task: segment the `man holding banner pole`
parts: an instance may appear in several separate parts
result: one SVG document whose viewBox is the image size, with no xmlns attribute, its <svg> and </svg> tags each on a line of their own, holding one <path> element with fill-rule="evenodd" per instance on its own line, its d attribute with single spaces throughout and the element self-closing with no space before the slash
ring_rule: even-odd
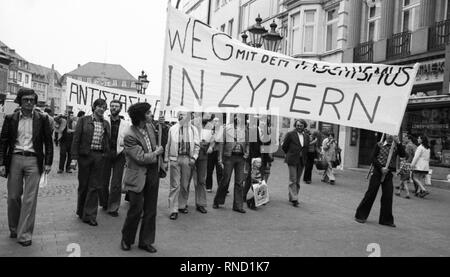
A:
<svg viewBox="0 0 450 277">
<path fill-rule="evenodd" d="M 373 173 L 370 179 L 368 189 L 363 198 L 356 211 L 355 220 L 360 223 L 365 223 L 368 217 L 378 192 L 380 184 L 382 188 L 381 207 L 380 209 L 379 224 L 391 227 L 396 227 L 392 213 L 393 193 L 393 174 L 396 170 L 396 156 L 405 157 L 405 151 L 397 136 L 387 135 L 384 143 L 377 143 L 374 152 L 372 159 L 373 169 Z"/>
</svg>

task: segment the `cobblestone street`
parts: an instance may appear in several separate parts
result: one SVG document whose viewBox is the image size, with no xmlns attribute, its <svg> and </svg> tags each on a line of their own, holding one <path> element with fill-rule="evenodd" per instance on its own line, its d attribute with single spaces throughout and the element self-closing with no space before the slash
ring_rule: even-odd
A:
<svg viewBox="0 0 450 277">
<path fill-rule="evenodd" d="M 9 237 L 6 202 L 6 179 L 0 180 L 0 256 L 67 256 L 74 252 L 67 247 L 72 243 L 79 244 L 81 256 L 164 256 L 168 257 L 227 256 L 235 257 L 250 256 L 353 256 L 366 257 L 371 253 L 366 250 L 369 243 L 380 244 L 381 256 L 450 256 L 450 191 L 431 187 L 431 194 L 425 199 L 413 198 L 409 200 L 394 196 L 394 215 L 397 229 L 378 225 L 379 205 L 379 194 L 367 223 L 363 225 L 353 220 L 355 210 L 367 187 L 366 171 L 337 171 L 337 185 L 333 186 L 320 182 L 319 172 L 313 172 L 313 183 L 309 185 L 302 184 L 299 209 L 292 207 L 287 200 L 287 168 L 281 159 L 276 159 L 269 182 L 271 202 L 255 211 L 247 210 L 246 215 L 231 211 L 232 195 L 228 196 L 223 208 L 215 210 L 211 207 L 216 185 L 214 184 L 213 193 L 208 193 L 208 214 L 202 214 L 195 211 L 193 185 L 189 201 L 189 214 L 181 214 L 176 222 L 168 219 L 168 185 L 166 180 L 162 180 L 159 193 L 156 243 L 157 253 L 153 255 L 139 250 L 135 244 L 130 252 L 123 252 L 120 248 L 121 228 L 124 221 L 128 203 L 122 202 L 118 218 L 111 217 L 100 209 L 98 217 L 99 226 L 93 227 L 81 222 L 75 214 L 77 181 L 75 173 L 56 174 L 58 150 L 47 187 L 40 189 L 38 202 L 36 222 L 32 247 L 23 248 Z"/>
</svg>

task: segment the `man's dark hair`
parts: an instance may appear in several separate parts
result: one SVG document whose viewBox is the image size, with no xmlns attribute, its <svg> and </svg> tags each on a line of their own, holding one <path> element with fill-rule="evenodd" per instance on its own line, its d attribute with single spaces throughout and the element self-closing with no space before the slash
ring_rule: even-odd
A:
<svg viewBox="0 0 450 277">
<path fill-rule="evenodd" d="M 96 99 L 93 104 L 92 111 L 94 112 L 97 106 L 106 106 L 107 108 L 107 104 L 105 100 L 100 98 L 98 99 Z"/>
<path fill-rule="evenodd" d="M 35 99 L 34 100 L 36 105 L 38 102 L 38 96 L 33 89 L 26 88 L 22 88 L 18 90 L 17 96 L 14 101 L 16 103 L 20 106 L 22 105 L 22 97 L 25 96 L 30 95 L 34 95 Z"/>
<path fill-rule="evenodd" d="M 73 111 L 68 111 L 68 115 L 73 115 Z"/>
<path fill-rule="evenodd" d="M 301 123 L 304 127 L 305 128 L 309 127 L 308 126 L 307 122 L 305 120 L 301 119 L 297 119 L 297 121 L 296 119 L 294 123 L 294 127 L 298 124 L 296 123 Z"/>
<path fill-rule="evenodd" d="M 79 111 L 77 115 L 78 118 L 79 116 L 79 118 L 85 115 L 85 112 L 83 111 Z"/>
<path fill-rule="evenodd" d="M 141 121 L 145 121 L 146 119 L 145 114 L 150 110 L 151 106 L 149 103 L 145 102 L 140 102 L 130 106 L 128 110 L 128 113 L 133 125 L 138 126 Z"/>
<path fill-rule="evenodd" d="M 110 101 L 110 107 L 112 103 L 118 103 L 120 105 L 120 109 L 122 109 L 122 104 L 123 106 L 122 102 L 117 99 L 113 99 L 115 100 Z"/>
</svg>

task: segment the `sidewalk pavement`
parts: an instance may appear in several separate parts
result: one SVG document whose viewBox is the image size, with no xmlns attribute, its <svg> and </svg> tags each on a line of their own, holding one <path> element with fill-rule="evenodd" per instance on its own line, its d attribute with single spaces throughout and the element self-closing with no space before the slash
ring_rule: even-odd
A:
<svg viewBox="0 0 450 277">
<path fill-rule="evenodd" d="M 161 180 L 158 202 L 157 229 L 155 246 L 159 251 L 153 255 L 138 249 L 135 244 L 130 252 L 125 252 L 120 249 L 121 230 L 128 206 L 128 202 L 122 202 L 119 217 L 113 218 L 99 208 L 98 227 L 93 227 L 81 222 L 75 214 L 77 193 L 77 173 L 57 174 L 57 155 L 47 187 L 40 189 L 38 203 L 35 229 L 32 247 L 23 247 L 10 238 L 7 221 L 6 192 L 6 179 L 0 180 L 0 256 L 72 256 L 75 250 L 67 249 L 74 243 L 79 247 L 81 256 L 168 257 L 180 256 L 185 257 L 214 256 L 228 257 L 265 256 L 269 257 L 302 256 L 345 256 L 368 257 L 372 251 L 366 247 L 373 242 L 379 245 L 381 256 L 450 256 L 450 191 L 430 187 L 431 194 L 424 199 L 414 197 L 407 199 L 394 196 L 394 215 L 397 229 L 378 225 L 380 193 L 377 198 L 367 223 L 361 224 L 354 221 L 354 213 L 367 188 L 366 172 L 336 170 L 337 181 L 335 186 L 320 182 L 321 172 L 313 171 L 313 184 L 301 184 L 299 208 L 294 208 L 288 201 L 288 169 L 281 159 L 275 160 L 269 182 L 270 202 L 254 211 L 247 209 L 246 215 L 232 211 L 232 183 L 224 207 L 216 210 L 210 207 L 217 187 L 214 183 L 213 193 L 208 193 L 208 214 L 201 214 L 195 210 L 193 184 L 189 200 L 189 214 L 179 214 L 178 221 L 169 220 L 167 179 Z"/>
</svg>

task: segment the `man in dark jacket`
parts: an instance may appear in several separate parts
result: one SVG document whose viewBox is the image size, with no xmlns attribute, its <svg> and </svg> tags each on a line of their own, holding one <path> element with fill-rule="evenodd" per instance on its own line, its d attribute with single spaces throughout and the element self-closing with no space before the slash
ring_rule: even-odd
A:
<svg viewBox="0 0 450 277">
<path fill-rule="evenodd" d="M 289 200 L 294 207 L 298 207 L 299 203 L 298 200 L 298 196 L 300 188 L 300 179 L 302 175 L 304 168 L 306 164 L 307 155 L 309 144 L 309 136 L 304 131 L 307 126 L 307 122 L 301 119 L 300 120 L 296 120 L 294 125 L 295 129 L 287 133 L 282 145 L 282 149 L 286 154 L 285 161 L 288 165 L 289 171 Z"/>
<path fill-rule="evenodd" d="M 110 125 L 103 117 L 104 113 L 107 108 L 106 100 L 98 99 L 94 101 L 92 109 L 93 113 L 92 115 L 85 116 L 79 119 L 76 125 L 76 130 L 73 137 L 72 148 L 72 158 L 78 160 L 78 178 L 79 184 L 78 191 L 77 214 L 84 222 L 92 226 L 98 226 L 96 219 L 99 201 L 99 197 L 101 193 L 103 181 L 103 172 L 104 164 L 110 153 L 110 144 L 111 132 Z"/>
<path fill-rule="evenodd" d="M 53 146 L 50 123 L 47 115 L 34 110 L 38 97 L 34 90 L 24 88 L 19 90 L 15 102 L 20 105 L 20 109 L 12 114 L 6 116 L 2 129 L 0 137 L 0 175 L 8 178 L 7 184 L 8 194 L 8 221 L 11 238 L 17 238 L 19 243 L 24 246 L 28 246 L 32 244 L 32 235 L 34 227 L 37 199 L 40 178 L 44 171 L 47 175 L 50 172 L 53 158 Z"/>
<path fill-rule="evenodd" d="M 405 157 L 405 151 L 397 136 L 387 135 L 385 142 L 376 144 L 372 159 L 373 173 L 370 179 L 368 189 L 363 199 L 357 209 L 355 216 L 355 220 L 360 223 L 365 223 L 366 220 L 370 212 L 381 184 L 382 188 L 381 207 L 380 209 L 379 224 L 392 227 L 396 227 L 392 213 L 393 191 L 393 174 L 396 170 L 396 156 Z M 387 163 L 392 146 L 392 155 L 388 166 Z"/>
</svg>

